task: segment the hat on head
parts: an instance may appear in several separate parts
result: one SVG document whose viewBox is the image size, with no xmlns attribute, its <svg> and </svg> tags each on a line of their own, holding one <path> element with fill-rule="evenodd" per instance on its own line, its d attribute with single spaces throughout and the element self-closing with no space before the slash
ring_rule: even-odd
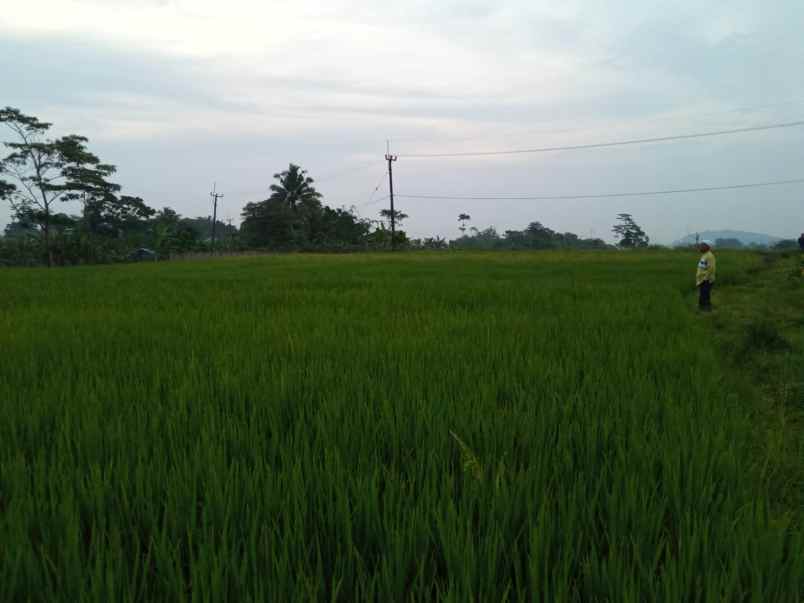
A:
<svg viewBox="0 0 804 603">
<path fill-rule="evenodd" d="M 700 241 L 701 246 L 702 245 L 705 245 L 711 248 L 714 248 L 714 245 L 712 241 L 707 239 Z"/>
</svg>

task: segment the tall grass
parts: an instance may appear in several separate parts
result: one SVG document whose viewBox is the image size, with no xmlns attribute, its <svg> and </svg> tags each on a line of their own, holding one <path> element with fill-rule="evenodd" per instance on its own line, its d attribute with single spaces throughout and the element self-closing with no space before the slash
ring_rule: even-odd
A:
<svg viewBox="0 0 804 603">
<path fill-rule="evenodd" d="M 685 290 L 696 260 L 685 253 L 497 254 L 242 258 L 183 264 L 0 272 L 0 600 L 64 601 L 515 600 L 570 601 L 798 601 L 804 594 L 804 543 L 785 517 L 771 516 L 762 482 L 753 477 L 748 405 L 731 391 L 729 378 Z M 730 266 L 746 268 L 752 257 L 734 254 Z"/>
</svg>

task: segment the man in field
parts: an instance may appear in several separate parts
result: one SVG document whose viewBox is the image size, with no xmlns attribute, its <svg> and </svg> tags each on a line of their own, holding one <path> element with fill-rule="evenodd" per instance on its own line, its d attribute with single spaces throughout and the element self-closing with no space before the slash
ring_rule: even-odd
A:
<svg viewBox="0 0 804 603">
<path fill-rule="evenodd" d="M 715 281 L 716 269 L 716 259 L 712 251 L 712 242 L 705 240 L 699 244 L 699 249 L 703 254 L 698 263 L 696 275 L 696 285 L 699 291 L 699 310 L 707 312 L 712 310 L 711 301 L 711 290 Z"/>
<path fill-rule="evenodd" d="M 804 232 L 802 232 L 801 235 L 798 240 L 799 247 L 802 252 L 804 252 Z"/>
</svg>

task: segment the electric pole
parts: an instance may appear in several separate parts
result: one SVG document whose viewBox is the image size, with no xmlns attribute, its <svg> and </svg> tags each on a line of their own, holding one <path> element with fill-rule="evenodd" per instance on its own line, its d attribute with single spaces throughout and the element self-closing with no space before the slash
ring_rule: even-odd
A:
<svg viewBox="0 0 804 603">
<path fill-rule="evenodd" d="M 210 194 L 213 199 L 213 219 L 212 224 L 211 243 L 211 247 L 213 254 L 215 249 L 216 235 L 216 227 L 217 205 L 218 199 L 225 196 L 216 192 L 216 182 L 213 185 L 213 190 Z"/>
<path fill-rule="evenodd" d="M 391 217 L 390 215 L 391 225 L 391 247 L 392 251 L 395 250 L 395 217 L 394 200 L 393 185 L 392 166 L 392 162 L 397 161 L 397 156 L 390 154 L 390 144 L 387 140 L 387 151 L 385 158 L 388 162 L 390 209 Z"/>
</svg>

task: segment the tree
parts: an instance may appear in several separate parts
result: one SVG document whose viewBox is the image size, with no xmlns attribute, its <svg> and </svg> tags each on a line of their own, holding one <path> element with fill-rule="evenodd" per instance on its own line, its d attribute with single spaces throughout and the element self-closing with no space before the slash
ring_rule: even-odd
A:
<svg viewBox="0 0 804 603">
<path fill-rule="evenodd" d="M 321 227 L 319 233 L 319 238 L 315 242 L 320 245 L 327 247 L 355 247 L 364 245 L 370 229 L 370 224 L 367 220 L 358 218 L 352 211 L 344 208 L 333 209 L 324 205 L 321 217 Z"/>
<path fill-rule="evenodd" d="M 780 250 L 792 250 L 797 248 L 799 244 L 796 240 L 792 239 L 783 239 L 778 241 L 773 245 L 773 249 Z"/>
<path fill-rule="evenodd" d="M 162 255 L 168 255 L 173 252 L 185 252 L 198 250 L 203 248 L 199 231 L 193 225 L 193 221 L 182 217 L 170 207 L 165 207 L 156 213 L 150 221 L 150 230 L 154 248 Z"/>
<path fill-rule="evenodd" d="M 600 239 L 584 239 L 573 233 L 569 232 L 562 233 L 554 231 L 537 221 L 533 221 L 523 230 L 506 230 L 502 238 L 491 228 L 480 231 L 474 227 L 470 227 L 471 236 L 463 235 L 449 244 L 452 248 L 495 249 L 528 250 L 557 249 L 563 248 L 578 249 L 604 249 L 608 246 Z"/>
<path fill-rule="evenodd" d="M 449 247 L 463 249 L 494 249 L 499 247 L 503 240 L 498 234 L 494 227 L 487 228 L 481 231 L 475 227 L 470 227 L 471 236 L 462 235 L 459 239 L 450 242 Z"/>
<path fill-rule="evenodd" d="M 390 229 L 386 227 L 385 223 L 381 221 L 377 221 L 377 228 L 366 236 L 366 242 L 369 247 L 383 249 L 387 248 L 392 243 L 392 235 Z M 408 238 L 406 233 L 402 230 L 395 230 L 393 237 L 393 241 L 396 248 L 405 248 L 409 246 L 411 242 Z"/>
<path fill-rule="evenodd" d="M 288 169 L 273 176 L 279 182 L 270 186 L 272 193 L 268 200 L 286 207 L 291 210 L 293 218 L 290 222 L 291 236 L 293 241 L 302 244 L 312 239 L 316 215 L 321 209 L 321 195 L 313 186 L 314 180 L 299 166 L 291 163 Z"/>
<path fill-rule="evenodd" d="M 193 229 L 197 234 L 199 239 L 206 241 L 211 239 L 212 220 L 212 216 L 200 217 L 192 218 L 181 218 L 181 223 Z M 221 220 L 217 218 L 215 227 L 217 233 L 220 233 L 221 239 L 225 241 L 227 237 L 231 237 L 237 232 L 237 228 L 225 223 Z"/>
<path fill-rule="evenodd" d="M 447 241 L 443 237 L 437 236 L 432 237 L 427 237 L 420 241 L 418 243 L 416 246 L 425 249 L 438 250 L 447 249 L 448 247 Z"/>
<path fill-rule="evenodd" d="M 294 242 L 293 223 L 295 216 L 289 206 L 278 200 L 267 199 L 261 202 L 247 203 L 242 212 L 243 223 L 241 229 L 249 244 L 258 247 L 270 247 L 277 248 L 290 247 Z"/>
<path fill-rule="evenodd" d="M 719 249 L 739 249 L 743 247 L 742 243 L 739 239 L 735 238 L 717 238 L 715 241 L 715 247 Z"/>
<path fill-rule="evenodd" d="M 471 215 L 464 213 L 458 215 L 458 220 L 460 224 L 459 229 L 463 235 L 465 235 L 466 227 L 466 222 L 471 221 Z"/>
<path fill-rule="evenodd" d="M 302 169 L 297 165 L 291 163 L 286 171 L 272 175 L 280 182 L 269 187 L 272 192 L 270 199 L 283 201 L 292 209 L 297 209 L 305 205 L 320 203 L 321 194 L 317 192 L 313 186 L 314 180 L 307 176 L 307 171 Z"/>
<path fill-rule="evenodd" d="M 621 213 L 616 216 L 620 223 L 613 226 L 612 231 L 619 237 L 618 246 L 625 248 L 630 248 L 647 247 L 649 243 L 649 239 L 641 227 L 639 227 L 633 219 L 632 215 L 627 213 Z"/>
<path fill-rule="evenodd" d="M 307 245 L 317 237 L 322 210 L 321 195 L 313 186 L 314 180 L 308 176 L 306 171 L 294 164 L 290 164 L 288 169 L 273 176 L 278 182 L 270 186 L 271 194 L 265 201 L 247 204 L 242 212 L 243 222 L 242 229 L 251 243 L 260 246 L 285 247 L 297 247 Z"/>
<path fill-rule="evenodd" d="M 4 158 L 0 159 L 0 176 L 11 180 L 0 179 L 0 198 L 9 202 L 16 217 L 24 214 L 42 231 L 48 266 L 53 264 L 53 251 L 51 245 L 51 230 L 55 203 L 86 198 L 106 197 L 121 189 L 118 185 L 108 182 L 107 178 L 115 172 L 114 166 L 101 163 L 99 159 L 86 149 L 87 138 L 75 135 L 70 135 L 53 140 L 45 137 L 51 125 L 10 106 L 0 110 L 0 121 L 14 134 L 14 140 L 5 142 L 4 146 L 12 151 Z"/>
<path fill-rule="evenodd" d="M 395 209 L 392 214 L 391 209 L 384 209 L 379 212 L 379 214 L 386 222 L 390 224 L 391 218 L 393 214 L 395 224 L 401 226 L 402 222 L 410 216 L 400 211 Z"/>
<path fill-rule="evenodd" d="M 92 197 L 84 202 L 84 225 L 89 234 L 120 238 L 135 231 L 144 231 L 147 227 L 148 222 L 157 212 L 146 204 L 142 198 L 124 195 L 118 198 L 113 195 Z"/>
</svg>

